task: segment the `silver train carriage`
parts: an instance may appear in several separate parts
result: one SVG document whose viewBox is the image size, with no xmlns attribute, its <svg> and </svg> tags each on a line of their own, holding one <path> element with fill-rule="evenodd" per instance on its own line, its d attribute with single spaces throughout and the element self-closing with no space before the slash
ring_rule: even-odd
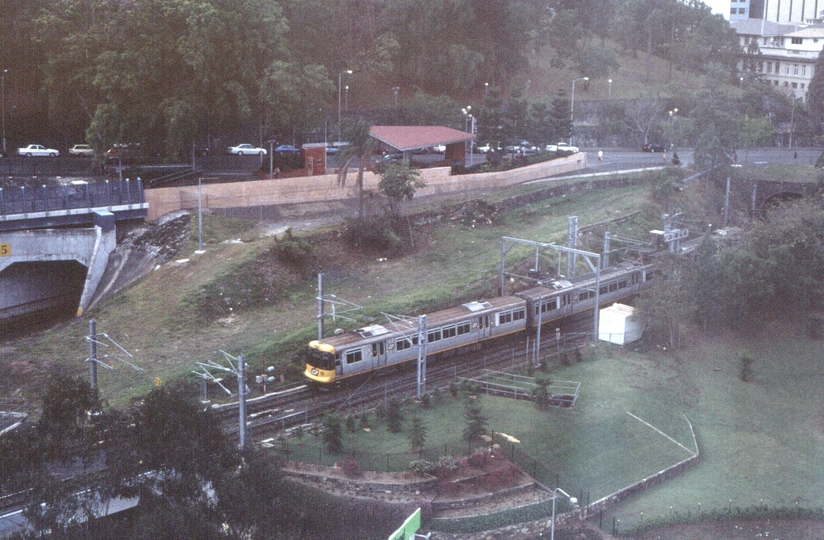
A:
<svg viewBox="0 0 824 540">
<path fill-rule="evenodd" d="M 468 303 L 427 315 L 427 355 L 437 354 L 534 328 L 539 320 L 543 324 L 594 308 L 596 280 L 594 274 L 586 274 L 570 281 L 559 280 L 509 296 Z M 309 342 L 309 357 L 303 374 L 308 382 L 324 387 L 389 366 L 417 359 L 418 353 L 417 328 L 401 328 L 398 324 L 386 325 L 374 324 L 363 328 Z M 599 303 L 604 306 L 634 295 L 649 286 L 655 265 L 623 263 L 601 272 Z M 539 303 L 542 308 L 539 318 Z"/>
</svg>

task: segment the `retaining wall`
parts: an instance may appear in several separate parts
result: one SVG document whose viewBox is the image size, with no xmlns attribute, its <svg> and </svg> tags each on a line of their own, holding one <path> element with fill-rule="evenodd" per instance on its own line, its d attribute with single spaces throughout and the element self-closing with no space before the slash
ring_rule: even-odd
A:
<svg viewBox="0 0 824 540">
<path fill-rule="evenodd" d="M 152 221 L 170 212 L 197 209 L 199 204 L 205 209 L 248 207 L 335 201 L 357 197 L 356 184 L 356 172 L 350 172 L 347 176 L 344 188 L 339 187 L 336 174 L 321 175 L 306 177 L 253 180 L 231 183 L 203 184 L 198 193 L 198 186 L 174 187 L 145 190 L 145 198 L 149 205 L 147 220 Z M 452 175 L 449 167 L 421 169 L 421 177 L 426 185 L 415 193 L 421 197 L 468 190 L 501 188 L 586 168 L 587 164 L 586 152 L 505 171 L 457 175 Z M 380 175 L 367 171 L 364 175 L 364 190 L 377 191 Z"/>
</svg>

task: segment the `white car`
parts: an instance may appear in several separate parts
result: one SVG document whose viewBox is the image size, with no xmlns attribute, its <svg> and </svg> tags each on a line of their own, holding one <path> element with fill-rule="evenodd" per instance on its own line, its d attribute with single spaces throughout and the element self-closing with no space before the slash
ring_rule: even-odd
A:
<svg viewBox="0 0 824 540">
<path fill-rule="evenodd" d="M 228 153 L 231 155 L 243 156 L 246 155 L 261 155 L 259 156 L 267 155 L 266 149 L 253 146 L 253 145 L 244 143 L 234 146 L 228 148 Z"/>
<path fill-rule="evenodd" d="M 55 149 L 51 149 L 38 144 L 31 144 L 22 148 L 18 148 L 17 154 L 21 156 L 32 157 L 59 157 L 59 151 Z"/>
<path fill-rule="evenodd" d="M 70 148 L 68 152 L 72 156 L 92 156 L 94 152 L 91 146 L 87 144 L 76 144 Z"/>
<path fill-rule="evenodd" d="M 547 145 L 546 150 L 551 152 L 569 154 L 579 153 L 579 148 L 566 143 L 560 142 L 556 145 Z"/>
</svg>

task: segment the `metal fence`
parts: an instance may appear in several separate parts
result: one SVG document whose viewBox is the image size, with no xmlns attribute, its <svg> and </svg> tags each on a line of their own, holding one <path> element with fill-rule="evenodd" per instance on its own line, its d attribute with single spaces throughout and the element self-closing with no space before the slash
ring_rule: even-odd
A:
<svg viewBox="0 0 824 540">
<path fill-rule="evenodd" d="M 37 188 L 25 187 L 0 189 L 0 216 L 6 216 L 76 209 L 119 206 L 146 203 L 142 182 L 139 178 L 133 182 L 128 179 L 120 180 L 107 180 L 95 183 L 78 182 L 60 186 L 42 186 Z"/>
</svg>

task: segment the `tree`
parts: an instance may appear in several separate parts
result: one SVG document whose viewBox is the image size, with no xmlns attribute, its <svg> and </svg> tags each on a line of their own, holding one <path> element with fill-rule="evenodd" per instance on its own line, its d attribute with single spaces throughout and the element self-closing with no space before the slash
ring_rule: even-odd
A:
<svg viewBox="0 0 824 540">
<path fill-rule="evenodd" d="M 824 128 L 824 49 L 818 56 L 814 68 L 814 74 L 812 79 L 809 84 L 806 96 L 806 102 L 816 129 L 814 134 L 821 135 Z"/>
<path fill-rule="evenodd" d="M 467 396 L 465 403 L 465 411 L 464 416 L 466 421 L 466 425 L 463 432 L 463 438 L 470 442 L 478 439 L 487 432 L 487 419 L 482 411 L 479 396 Z"/>
<path fill-rule="evenodd" d="M 425 446 L 427 431 L 426 425 L 422 418 L 418 416 L 414 416 L 411 420 L 408 432 L 408 436 L 411 448 L 414 451 L 419 451 Z"/>
<path fill-rule="evenodd" d="M 745 159 L 748 159 L 749 148 L 753 147 L 764 146 L 771 140 L 774 134 L 774 129 L 769 118 L 765 117 L 755 118 L 751 118 L 745 115 L 741 123 L 741 144 L 746 149 Z"/>
<path fill-rule="evenodd" d="M 425 182 L 420 177 L 420 171 L 410 167 L 408 161 L 404 160 L 399 163 L 390 163 L 381 174 L 381 179 L 379 183 L 379 188 L 387 198 L 389 205 L 390 212 L 393 216 L 398 217 L 400 212 L 400 205 L 404 199 L 411 200 L 417 190 L 425 186 Z"/>
<path fill-rule="evenodd" d="M 676 256 L 667 254 L 660 262 L 655 275 L 655 286 L 643 292 L 637 302 L 637 310 L 636 315 L 644 326 L 648 338 L 655 343 L 661 343 L 669 347 L 678 347 L 680 339 L 679 327 L 687 312 L 683 287 L 683 272 L 681 268 L 681 261 Z"/>
<path fill-rule="evenodd" d="M 392 433 L 398 433 L 402 430 L 403 414 L 401 402 L 393 396 L 389 398 L 386 409 L 387 429 Z"/>
<path fill-rule="evenodd" d="M 356 181 L 358 192 L 359 204 L 358 219 L 362 223 L 364 219 L 363 199 L 364 199 L 363 177 L 370 160 L 374 148 L 376 144 L 376 140 L 370 136 L 370 125 L 361 119 L 353 124 L 348 125 L 344 132 L 344 136 L 349 143 L 339 151 L 339 159 L 341 163 L 337 178 L 338 184 L 341 188 L 345 187 L 348 169 L 356 159 L 358 166 Z"/>
<path fill-rule="evenodd" d="M 342 422 L 340 416 L 336 414 L 326 414 L 323 418 L 323 427 L 322 440 L 328 452 L 336 454 L 342 452 L 343 446 L 343 435 Z"/>
</svg>

